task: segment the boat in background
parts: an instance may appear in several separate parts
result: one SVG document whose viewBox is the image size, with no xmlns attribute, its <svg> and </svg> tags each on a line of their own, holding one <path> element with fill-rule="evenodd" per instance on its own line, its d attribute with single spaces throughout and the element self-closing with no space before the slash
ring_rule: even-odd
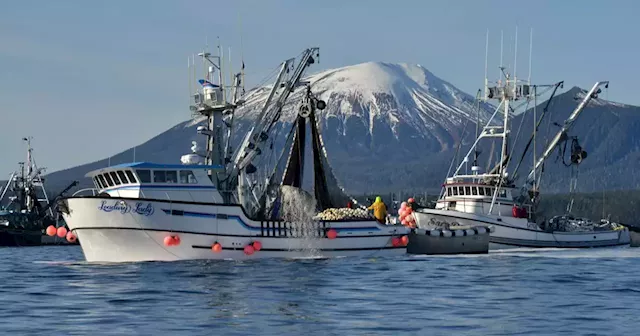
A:
<svg viewBox="0 0 640 336">
<path fill-rule="evenodd" d="M 481 131 L 476 127 L 476 140 L 452 174 L 448 175 L 442 187 L 442 192 L 434 209 L 423 208 L 414 212 L 418 227 L 427 229 L 437 227 L 489 225 L 495 228 L 490 237 L 490 249 L 521 247 L 562 248 L 584 248 L 628 245 L 630 241 L 629 230 L 623 226 L 608 222 L 597 225 L 570 215 L 570 206 L 567 215 L 554 217 L 548 221 L 535 216 L 540 196 L 540 179 L 544 162 L 557 148 L 571 144 L 571 157 L 568 166 L 577 167 L 587 155 L 578 142 L 577 137 L 570 137 L 567 132 L 591 99 L 597 99 L 602 87 L 608 88 L 608 82 L 597 82 L 586 94 L 536 160 L 537 155 L 535 146 L 536 132 L 557 89 L 563 86 L 563 82 L 550 85 L 533 85 L 528 81 L 519 81 L 515 76 L 511 76 L 504 67 L 500 67 L 502 78 L 491 87 L 486 78 L 484 100 L 494 99 L 499 102 L 493 114 Z M 554 89 L 547 106 L 534 127 L 534 131 L 520 161 L 510 175 L 507 168 L 514 154 L 509 141 L 512 102 L 524 100 L 528 102 L 536 98 L 538 88 Z M 501 149 L 498 161 L 493 169 L 483 174 L 478 163 L 478 146 L 482 139 L 493 141 L 492 145 L 499 143 Z M 533 140 L 533 165 L 521 188 L 516 186 L 517 172 Z M 503 111 L 502 125 L 492 123 L 499 111 Z M 471 173 L 461 171 L 472 160 Z M 572 180 L 572 191 L 576 184 Z M 564 151 L 561 152 L 564 161 Z"/>
<path fill-rule="evenodd" d="M 213 56 L 207 52 L 200 53 L 204 63 L 210 65 L 205 79 L 198 80 L 202 88 L 194 94 L 194 104 L 190 108 L 197 118 L 206 120 L 206 124 L 197 128 L 198 133 L 206 136 L 206 151 L 200 152 L 196 143 L 191 152 L 181 158 L 182 164 L 171 165 L 140 162 L 109 167 L 90 172 L 95 188 L 77 193 L 60 201 L 59 207 L 68 226 L 80 241 L 86 260 L 92 262 L 125 262 L 154 260 L 288 258 L 401 255 L 406 253 L 405 238 L 410 230 L 402 225 L 387 225 L 370 218 L 326 220 L 316 218 L 317 213 L 346 205 L 351 198 L 340 188 L 331 170 L 316 120 L 316 111 L 326 108 L 326 103 L 315 96 L 308 84 L 300 82 L 304 72 L 318 58 L 319 48 L 311 48 L 304 50 L 296 67 L 293 58 L 283 62 L 269 96 L 252 128 L 246 133 L 240 147 L 233 153 L 230 145 L 235 111 L 244 101 L 238 97 L 242 73 L 235 74 L 233 86 L 225 87 L 222 74 L 222 55 Z M 259 159 L 274 150 L 269 140 L 274 136 L 274 125 L 278 122 L 287 98 L 301 85 L 304 95 L 294 122 L 289 127 L 284 147 L 280 153 L 273 153 L 279 158 L 272 167 Z M 313 156 L 313 197 L 302 189 L 305 148 L 310 137 Z M 214 71 L 218 71 L 220 77 L 215 81 Z"/>
<path fill-rule="evenodd" d="M 60 238 L 56 239 L 47 237 L 43 234 L 46 227 L 51 226 L 58 226 L 52 206 L 55 202 L 50 202 L 44 186 L 44 179 L 42 175 L 45 169 L 37 166 L 32 152 L 31 137 L 27 137 L 22 139 L 27 145 L 27 162 L 19 162 L 20 169 L 12 174 L 4 187 L 0 191 L 0 239 L 0 246 L 34 246 L 48 244 L 64 243 L 66 239 Z M 64 192 L 68 190 L 76 184 L 71 184 Z"/>
</svg>

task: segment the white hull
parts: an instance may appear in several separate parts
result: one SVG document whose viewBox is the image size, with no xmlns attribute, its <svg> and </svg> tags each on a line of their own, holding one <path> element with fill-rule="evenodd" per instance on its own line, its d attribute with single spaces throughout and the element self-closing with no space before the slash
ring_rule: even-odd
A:
<svg viewBox="0 0 640 336">
<path fill-rule="evenodd" d="M 295 224 L 270 221 L 255 221 L 248 219 L 239 206 L 127 198 L 116 198 L 78 197 L 66 199 L 69 211 L 63 216 L 70 229 L 77 235 L 87 261 L 102 262 L 169 261 L 195 259 L 225 259 L 294 258 L 357 256 L 389 256 L 406 254 L 406 246 L 392 246 L 392 238 L 408 234 L 408 229 L 399 225 L 382 225 L 374 221 L 324 222 L 315 224 L 311 233 L 303 234 Z M 263 247 L 251 255 L 244 254 L 244 247 L 258 240 Z M 179 236 L 180 245 L 165 246 L 164 240 L 167 236 Z M 328 239 L 325 234 L 331 228 L 337 231 L 336 239 Z M 223 247 L 221 252 L 212 252 L 212 246 L 217 242 Z"/>
<path fill-rule="evenodd" d="M 536 224 L 530 223 L 525 218 L 501 217 L 446 210 L 422 209 L 418 212 L 414 212 L 416 219 L 417 226 L 421 228 L 429 228 L 437 222 L 444 222 L 452 224 L 471 225 L 469 226 L 484 225 L 493 226 L 494 230 L 490 237 L 490 250 L 509 248 L 527 247 L 552 248 L 580 248 L 603 247 L 627 245 L 631 242 L 628 229 L 613 231 L 571 232 L 546 232 L 539 229 Z"/>
</svg>

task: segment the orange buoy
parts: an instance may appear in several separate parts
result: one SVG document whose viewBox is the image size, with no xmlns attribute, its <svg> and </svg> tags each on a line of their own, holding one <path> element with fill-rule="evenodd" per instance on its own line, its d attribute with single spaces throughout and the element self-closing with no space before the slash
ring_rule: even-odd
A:
<svg viewBox="0 0 640 336">
<path fill-rule="evenodd" d="M 173 245 L 177 246 L 178 245 L 179 245 L 181 241 L 179 236 L 177 235 L 175 236 L 173 236 Z"/>
<path fill-rule="evenodd" d="M 218 253 L 222 251 L 222 247 L 220 243 L 217 242 L 212 245 L 212 250 L 214 253 Z"/>
<path fill-rule="evenodd" d="M 409 198 L 408 201 L 408 203 L 414 203 L 415 201 L 415 199 L 413 198 Z"/>
<path fill-rule="evenodd" d="M 55 226 L 51 225 L 49 226 L 48 226 L 46 230 L 46 234 L 49 236 L 55 236 L 57 232 L 57 230 Z"/>
<path fill-rule="evenodd" d="M 405 235 L 401 237 L 401 243 L 406 246 L 407 245 L 409 241 L 409 237 L 406 235 Z"/>
<path fill-rule="evenodd" d="M 326 234 L 328 239 L 335 239 L 337 236 L 337 231 L 334 229 L 329 229 Z"/>
<path fill-rule="evenodd" d="M 248 245 L 244 247 L 244 253 L 247 255 L 252 255 L 254 252 L 255 251 L 252 245 Z"/>
<path fill-rule="evenodd" d="M 392 246 L 395 247 L 396 247 L 400 246 L 401 242 L 400 238 L 396 237 L 393 237 L 391 241 L 392 242 Z"/>
<path fill-rule="evenodd" d="M 262 246 L 260 242 L 258 241 L 254 241 L 252 244 L 253 247 L 256 252 L 261 250 Z"/>
<path fill-rule="evenodd" d="M 164 239 L 164 245 L 166 246 L 170 246 L 174 245 L 174 237 L 172 236 L 166 236 Z"/>
<path fill-rule="evenodd" d="M 61 238 L 63 238 L 65 237 L 67 233 L 67 229 L 64 227 L 60 227 L 58 228 L 57 229 L 57 236 Z"/>
<path fill-rule="evenodd" d="M 71 231 L 66 234 L 66 238 L 68 242 L 73 243 L 76 241 L 77 238 Z"/>
</svg>

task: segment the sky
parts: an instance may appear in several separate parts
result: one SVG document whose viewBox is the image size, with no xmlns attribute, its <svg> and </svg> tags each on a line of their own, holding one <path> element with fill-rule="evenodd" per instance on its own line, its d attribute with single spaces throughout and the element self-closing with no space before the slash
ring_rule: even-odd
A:
<svg viewBox="0 0 640 336">
<path fill-rule="evenodd" d="M 287 0 L 163 0 L 57 1 L 2 0 L 0 15 L 0 181 L 8 176 L 25 157 L 24 136 L 32 136 L 38 165 L 47 167 L 50 172 L 105 158 L 141 143 L 189 118 L 189 78 L 186 58 L 209 45 L 212 49 L 218 37 L 224 49 L 231 48 L 233 66 L 237 68 L 242 53 L 245 63 L 248 88 L 257 84 L 281 62 L 312 46 L 320 47 L 320 61 L 309 72 L 373 61 L 421 64 L 436 75 L 471 94 L 483 85 L 485 66 L 485 35 L 489 29 L 489 75 L 497 78 L 500 49 L 500 31 L 504 32 L 504 64 L 513 68 L 516 25 L 518 29 L 517 74 L 528 75 L 529 30 L 533 28 L 532 81 L 540 85 L 565 80 L 565 89 L 575 86 L 589 88 L 598 80 L 611 80 L 608 99 L 640 106 L 638 89 L 640 46 L 638 42 L 640 2 L 633 0 L 562 0 L 534 1 L 470 0 L 327 0 L 319 1 Z M 185 143 L 185 153 L 191 144 Z"/>
</svg>

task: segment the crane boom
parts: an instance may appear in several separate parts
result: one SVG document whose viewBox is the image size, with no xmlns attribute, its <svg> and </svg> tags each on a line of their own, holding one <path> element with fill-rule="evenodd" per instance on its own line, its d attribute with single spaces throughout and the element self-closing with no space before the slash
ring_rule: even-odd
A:
<svg viewBox="0 0 640 336">
<path fill-rule="evenodd" d="M 239 151 L 239 155 L 236 158 L 236 164 L 231 174 L 233 177 L 240 170 L 246 168 L 261 151 L 268 137 L 268 133 L 273 125 L 278 119 L 286 101 L 290 95 L 298 85 L 307 67 L 315 62 L 312 57 L 318 53 L 319 49 L 318 47 L 306 49 L 303 53 L 301 59 L 289 80 L 284 83 L 284 87 L 274 104 L 266 104 L 258 120 L 256 125 L 250 134 L 245 140 Z M 274 95 L 275 91 L 281 85 L 277 82 L 270 94 L 270 99 Z"/>
<path fill-rule="evenodd" d="M 563 137 L 582 111 L 591 100 L 593 98 L 597 97 L 597 94 L 601 92 L 600 86 L 608 87 L 609 81 L 602 81 L 600 82 L 596 82 L 594 86 L 588 92 L 580 103 L 565 121 L 561 128 L 549 144 L 529 174 L 526 183 L 530 185 L 533 181 L 537 171 L 561 141 Z"/>
</svg>

